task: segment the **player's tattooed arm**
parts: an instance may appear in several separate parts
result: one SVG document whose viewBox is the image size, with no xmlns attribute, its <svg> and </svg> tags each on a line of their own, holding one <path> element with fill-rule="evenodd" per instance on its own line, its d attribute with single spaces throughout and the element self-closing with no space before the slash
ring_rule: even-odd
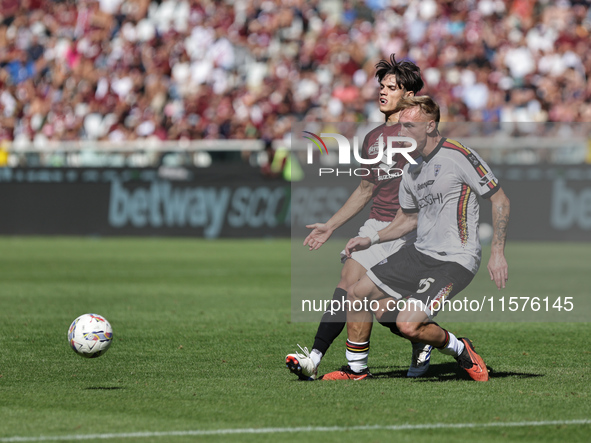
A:
<svg viewBox="0 0 591 443">
<path fill-rule="evenodd" d="M 501 188 L 491 198 L 492 207 L 493 237 L 491 247 L 491 256 L 487 267 L 491 278 L 495 283 L 498 289 L 505 288 L 506 281 L 508 280 L 508 266 L 504 254 L 504 249 L 506 240 L 510 209 L 510 201 Z"/>
<path fill-rule="evenodd" d="M 510 202 L 501 188 L 491 199 L 493 206 L 493 229 L 494 235 L 492 241 L 492 247 L 496 249 L 500 248 L 502 252 L 505 246 L 510 209 Z"/>
</svg>

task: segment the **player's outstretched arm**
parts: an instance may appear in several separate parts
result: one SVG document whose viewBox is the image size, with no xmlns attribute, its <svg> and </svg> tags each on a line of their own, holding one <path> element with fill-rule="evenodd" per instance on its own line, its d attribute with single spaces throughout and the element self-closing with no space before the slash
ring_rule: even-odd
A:
<svg viewBox="0 0 591 443">
<path fill-rule="evenodd" d="M 385 228 L 375 233 L 374 238 L 364 237 L 357 237 L 350 239 L 345 248 L 346 255 L 350 257 L 352 252 L 367 249 L 373 244 L 393 240 L 399 238 L 415 229 L 416 230 L 418 218 L 417 213 L 406 213 L 399 209 L 394 220 Z"/>
<path fill-rule="evenodd" d="M 398 209 L 395 219 L 385 228 L 379 231 L 379 241 L 384 242 L 394 240 L 403 236 L 416 229 L 417 229 L 418 213 L 414 212 L 407 213 L 400 209 Z"/>
<path fill-rule="evenodd" d="M 373 184 L 366 180 L 361 180 L 359 185 L 340 209 L 325 223 L 316 223 L 305 226 L 313 231 L 304 239 L 303 245 L 309 247 L 309 251 L 318 249 L 329 239 L 333 232 L 353 217 L 363 209 L 367 203 L 371 200 L 373 191 Z"/>
<path fill-rule="evenodd" d="M 508 265 L 504 253 L 505 244 L 510 211 L 510 201 L 502 189 L 499 189 L 490 199 L 492 207 L 493 237 L 491 247 L 491 254 L 487 268 L 490 276 L 499 290 L 505 287 L 508 277 Z"/>
</svg>

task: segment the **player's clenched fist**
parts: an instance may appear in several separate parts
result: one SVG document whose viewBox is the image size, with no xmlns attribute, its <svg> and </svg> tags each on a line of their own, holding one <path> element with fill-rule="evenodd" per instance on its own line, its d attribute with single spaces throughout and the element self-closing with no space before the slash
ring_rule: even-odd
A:
<svg viewBox="0 0 591 443">
<path fill-rule="evenodd" d="M 363 250 L 368 248 L 371 244 L 371 239 L 368 237 L 356 237 L 349 240 L 345 248 L 345 250 L 347 257 L 351 257 L 352 252 Z"/>
</svg>

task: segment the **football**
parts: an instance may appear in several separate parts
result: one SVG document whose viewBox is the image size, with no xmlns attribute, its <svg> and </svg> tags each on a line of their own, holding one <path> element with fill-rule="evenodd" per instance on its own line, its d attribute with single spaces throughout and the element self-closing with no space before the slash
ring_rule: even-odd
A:
<svg viewBox="0 0 591 443">
<path fill-rule="evenodd" d="M 102 316 L 97 314 L 89 313 L 80 316 L 73 321 L 68 331 L 68 339 L 72 348 L 78 355 L 88 358 L 95 358 L 104 354 L 109 348 L 111 344 L 113 336 L 112 328 L 109 322 Z"/>
</svg>

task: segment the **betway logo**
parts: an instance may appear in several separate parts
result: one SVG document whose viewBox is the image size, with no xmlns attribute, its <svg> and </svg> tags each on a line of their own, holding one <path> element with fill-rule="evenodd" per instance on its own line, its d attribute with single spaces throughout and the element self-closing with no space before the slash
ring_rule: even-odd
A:
<svg viewBox="0 0 591 443">
<path fill-rule="evenodd" d="M 339 156 L 339 164 L 344 165 L 351 164 L 351 149 L 353 152 L 354 158 L 359 164 L 368 165 L 372 165 L 380 163 L 384 163 L 391 165 L 394 163 L 393 158 L 397 153 L 402 154 L 407 161 L 412 164 L 417 164 L 410 154 L 417 146 L 417 142 L 413 139 L 409 137 L 395 136 L 388 136 L 386 142 L 386 148 L 384 145 L 383 135 L 378 138 L 377 155 L 375 158 L 366 159 L 361 157 L 359 153 L 359 141 L 356 135 L 353 139 L 353 150 L 351 147 L 349 140 L 343 135 L 336 133 L 321 133 L 320 136 L 324 138 L 329 137 L 333 138 L 337 141 Z M 310 142 L 307 147 L 307 164 L 313 164 L 313 144 Z M 407 147 L 401 147 L 400 143 L 411 144 Z"/>
<path fill-rule="evenodd" d="M 584 230 L 591 230 L 591 188 L 584 188 L 579 193 L 575 190 L 568 187 L 565 179 L 558 179 L 554 181 L 553 190 L 551 212 L 551 223 L 552 227 L 558 230 L 566 230 L 576 226 Z"/>
<path fill-rule="evenodd" d="M 173 188 L 169 182 L 152 182 L 148 188 L 142 187 L 127 190 L 120 181 L 113 181 L 111 185 L 108 220 L 111 226 L 118 228 L 130 225 L 136 228 L 180 227 L 203 228 L 204 236 L 211 238 L 219 235 L 225 222 L 232 228 L 250 227 L 254 228 L 273 227 L 278 224 L 277 215 L 287 201 L 283 187 L 273 189 L 263 186 L 252 189 L 244 186 L 233 190 L 228 187 L 217 188 L 211 187 L 185 187 Z"/>
</svg>

